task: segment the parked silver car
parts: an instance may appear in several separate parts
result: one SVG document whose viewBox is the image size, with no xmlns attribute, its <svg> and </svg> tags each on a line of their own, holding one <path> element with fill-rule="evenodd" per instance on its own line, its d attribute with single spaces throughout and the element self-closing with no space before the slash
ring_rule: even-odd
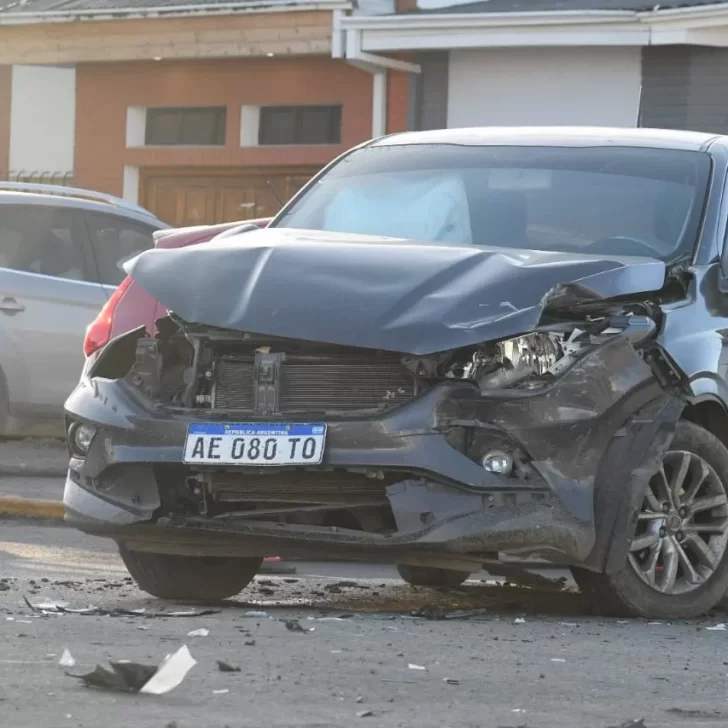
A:
<svg viewBox="0 0 728 728">
<path fill-rule="evenodd" d="M 147 210 L 109 195 L 60 186 L 0 182 L 0 435 L 63 434 L 63 403 L 77 383 L 83 362 L 83 339 L 87 327 L 124 276 L 119 262 L 153 246 L 153 232 L 167 226 Z"/>
</svg>

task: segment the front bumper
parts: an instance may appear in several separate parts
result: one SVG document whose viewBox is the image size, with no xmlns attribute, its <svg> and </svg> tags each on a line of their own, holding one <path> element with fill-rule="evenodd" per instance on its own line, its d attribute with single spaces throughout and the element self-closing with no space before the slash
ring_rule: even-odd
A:
<svg viewBox="0 0 728 728">
<path fill-rule="evenodd" d="M 209 414 L 170 413 L 148 407 L 121 380 L 84 379 L 65 405 L 69 418 L 94 423 L 99 429 L 85 460 L 71 460 L 64 498 L 68 521 L 83 530 L 133 542 L 140 548 L 180 553 L 186 543 L 232 551 L 239 555 L 291 554 L 314 557 L 336 554 L 346 558 L 397 561 L 434 555 L 467 557 L 504 552 L 602 568 L 624 503 L 646 485 L 669 441 L 683 405 L 679 397 L 664 390 L 650 368 L 623 337 L 616 337 L 579 361 L 552 385 L 540 390 L 502 390 L 484 394 L 469 384 L 455 382 L 439 386 L 379 418 L 329 421 L 323 468 L 362 469 L 402 472 L 402 480 L 386 490 L 398 530 L 386 536 L 370 532 L 197 517 L 165 518 L 158 482 L 159 469 L 176 467 L 183 478 L 182 453 L 188 425 L 194 421 L 215 421 Z M 505 441 L 526 454 L 533 474 L 526 480 L 486 473 L 473 454 Z M 600 493 L 599 481 L 609 482 L 609 498 Z"/>
</svg>

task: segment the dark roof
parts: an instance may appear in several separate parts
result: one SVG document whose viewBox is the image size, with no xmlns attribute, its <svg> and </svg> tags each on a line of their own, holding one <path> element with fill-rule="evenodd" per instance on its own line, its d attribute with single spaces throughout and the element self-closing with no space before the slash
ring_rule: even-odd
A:
<svg viewBox="0 0 728 728">
<path fill-rule="evenodd" d="M 209 12 L 214 12 L 217 6 L 226 6 L 234 5 L 243 8 L 248 7 L 252 9 L 273 6 L 300 4 L 300 0 L 275 0 L 271 2 L 267 0 L 0 0 L 0 14 L 21 13 L 31 15 L 46 13 L 80 13 L 84 12 L 99 13 L 106 11 L 111 14 L 127 15 L 133 13 L 143 14 L 157 11 L 164 12 L 166 8 L 200 7 L 204 5 L 209 8 Z"/>
<path fill-rule="evenodd" d="M 371 146 L 392 146 L 410 144 L 446 144 L 466 146 L 505 145 L 518 146 L 620 146 L 643 147 L 689 150 L 699 150 L 719 135 L 699 132 L 642 128 L 582 127 L 481 127 L 397 133 L 375 140 Z"/>
<path fill-rule="evenodd" d="M 678 8 L 728 4 L 728 0 L 483 0 L 478 2 L 433 9 L 418 9 L 409 12 L 422 14 L 483 13 L 553 12 L 576 11 L 642 11 L 665 10 Z"/>
</svg>

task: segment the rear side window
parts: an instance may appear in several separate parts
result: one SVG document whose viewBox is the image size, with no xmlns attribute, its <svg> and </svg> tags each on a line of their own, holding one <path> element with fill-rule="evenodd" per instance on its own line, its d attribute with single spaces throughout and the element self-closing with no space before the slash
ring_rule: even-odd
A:
<svg viewBox="0 0 728 728">
<path fill-rule="evenodd" d="M 82 223 L 72 209 L 37 205 L 1 205 L 0 210 L 0 266 L 13 270 L 75 280 L 90 280 L 89 271 L 84 267 Z"/>
<path fill-rule="evenodd" d="M 119 285 L 125 276 L 122 263 L 137 254 L 153 247 L 154 243 L 153 237 L 154 227 L 116 216 L 93 213 L 87 213 L 86 217 L 94 258 L 98 271 L 98 278 L 101 283 L 115 286 Z"/>
</svg>

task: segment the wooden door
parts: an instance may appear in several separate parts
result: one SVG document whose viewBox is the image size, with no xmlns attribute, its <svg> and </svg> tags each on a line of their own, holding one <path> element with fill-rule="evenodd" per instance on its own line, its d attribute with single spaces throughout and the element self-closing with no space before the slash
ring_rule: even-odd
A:
<svg viewBox="0 0 728 728">
<path fill-rule="evenodd" d="M 143 200 L 142 204 L 171 226 L 183 226 L 220 223 L 274 216 L 280 208 L 279 196 L 285 203 L 317 172 L 316 168 L 286 170 L 271 169 L 242 174 L 221 173 L 195 174 L 171 170 L 145 173 L 142 184 Z"/>
</svg>

